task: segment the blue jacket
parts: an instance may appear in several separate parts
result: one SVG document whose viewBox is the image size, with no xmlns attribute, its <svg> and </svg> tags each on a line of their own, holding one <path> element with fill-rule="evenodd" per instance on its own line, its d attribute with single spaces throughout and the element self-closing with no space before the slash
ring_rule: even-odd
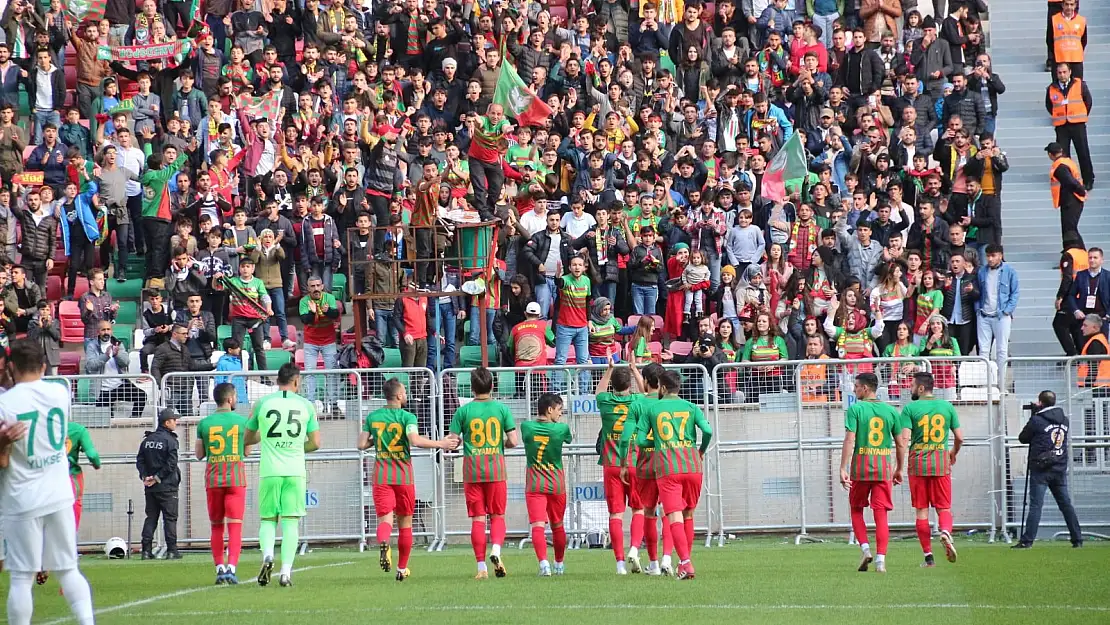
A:
<svg viewBox="0 0 1110 625">
<path fill-rule="evenodd" d="M 1016 271 L 1008 263 L 1003 263 L 1000 267 L 998 302 L 999 311 L 1003 314 L 1012 316 L 1017 306 L 1019 299 L 1019 283 Z M 989 266 L 983 265 L 978 271 L 978 280 L 982 293 L 975 303 L 975 312 L 980 312 L 988 297 L 986 293 L 988 286 L 987 278 L 989 270 Z"/>
<path fill-rule="evenodd" d="M 246 406 L 248 400 L 246 376 L 239 376 L 216 376 L 213 381 L 217 384 L 225 383 L 230 381 L 235 386 L 237 394 L 237 401 Z M 225 353 L 219 358 L 215 371 L 242 372 L 243 370 L 241 357 L 235 356 Z"/>
<path fill-rule="evenodd" d="M 91 203 L 92 198 L 98 191 L 97 182 L 89 181 L 85 192 L 73 199 L 78 221 L 83 229 L 85 234 L 89 241 L 96 242 L 100 236 L 100 231 L 95 218 L 95 211 Z M 70 238 L 70 225 L 64 214 L 60 219 L 66 257 L 71 255 Z"/>
<path fill-rule="evenodd" d="M 1103 310 L 1110 311 L 1110 271 L 1103 269 L 1095 279 L 1097 284 L 1091 284 L 1092 277 L 1087 269 L 1076 273 L 1071 289 L 1067 297 L 1063 298 L 1061 306 L 1062 310 L 1073 316 L 1076 310 L 1084 310 L 1088 294 L 1095 295 L 1102 304 Z"/>
<path fill-rule="evenodd" d="M 789 119 L 783 109 L 774 104 L 769 104 L 768 112 L 768 116 L 776 119 L 778 125 L 782 132 L 782 142 L 785 143 L 792 135 L 794 131 L 794 124 Z M 751 129 L 753 120 L 755 113 L 754 109 L 748 111 L 745 115 L 743 122 L 744 127 Z M 756 138 L 756 132 L 749 129 L 749 140 L 754 143 Z"/>
</svg>

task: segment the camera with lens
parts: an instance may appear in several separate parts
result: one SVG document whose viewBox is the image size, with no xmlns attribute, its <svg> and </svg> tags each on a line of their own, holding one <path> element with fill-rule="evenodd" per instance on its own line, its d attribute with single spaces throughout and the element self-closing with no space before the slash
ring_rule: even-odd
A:
<svg viewBox="0 0 1110 625">
<path fill-rule="evenodd" d="M 1031 402 L 1022 406 L 1022 409 L 1031 413 L 1036 413 L 1042 408 L 1038 404 Z"/>
</svg>

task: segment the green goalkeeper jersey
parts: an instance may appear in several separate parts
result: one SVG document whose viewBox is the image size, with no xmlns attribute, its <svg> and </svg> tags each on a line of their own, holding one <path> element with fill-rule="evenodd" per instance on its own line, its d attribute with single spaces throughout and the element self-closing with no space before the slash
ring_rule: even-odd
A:
<svg viewBox="0 0 1110 625">
<path fill-rule="evenodd" d="M 247 426 L 249 430 L 258 431 L 261 436 L 259 477 L 306 477 L 304 444 L 309 434 L 319 429 L 315 407 L 313 403 L 291 391 L 277 391 L 256 402 Z"/>
</svg>

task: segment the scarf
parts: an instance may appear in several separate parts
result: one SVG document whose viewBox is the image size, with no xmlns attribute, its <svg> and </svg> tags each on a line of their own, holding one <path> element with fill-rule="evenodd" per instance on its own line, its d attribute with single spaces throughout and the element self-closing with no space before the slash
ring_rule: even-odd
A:
<svg viewBox="0 0 1110 625">
<path fill-rule="evenodd" d="M 594 299 L 593 303 L 590 308 L 589 319 L 591 323 L 597 326 L 605 325 L 610 323 L 612 319 L 611 312 L 603 316 L 602 313 L 607 306 L 611 308 L 611 301 L 604 297 L 599 297 Z"/>
</svg>

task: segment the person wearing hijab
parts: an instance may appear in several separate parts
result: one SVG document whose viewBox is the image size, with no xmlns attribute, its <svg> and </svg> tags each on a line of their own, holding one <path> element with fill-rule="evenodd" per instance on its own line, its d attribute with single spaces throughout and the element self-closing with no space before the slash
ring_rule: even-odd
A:
<svg viewBox="0 0 1110 625">
<path fill-rule="evenodd" d="M 620 346 L 615 338 L 620 335 L 631 335 L 635 327 L 623 327 L 618 319 L 612 315 L 612 303 L 607 297 L 599 297 L 594 299 L 590 308 L 588 322 L 589 344 L 589 353 L 592 364 L 606 364 L 611 361 L 620 362 Z"/>
</svg>

